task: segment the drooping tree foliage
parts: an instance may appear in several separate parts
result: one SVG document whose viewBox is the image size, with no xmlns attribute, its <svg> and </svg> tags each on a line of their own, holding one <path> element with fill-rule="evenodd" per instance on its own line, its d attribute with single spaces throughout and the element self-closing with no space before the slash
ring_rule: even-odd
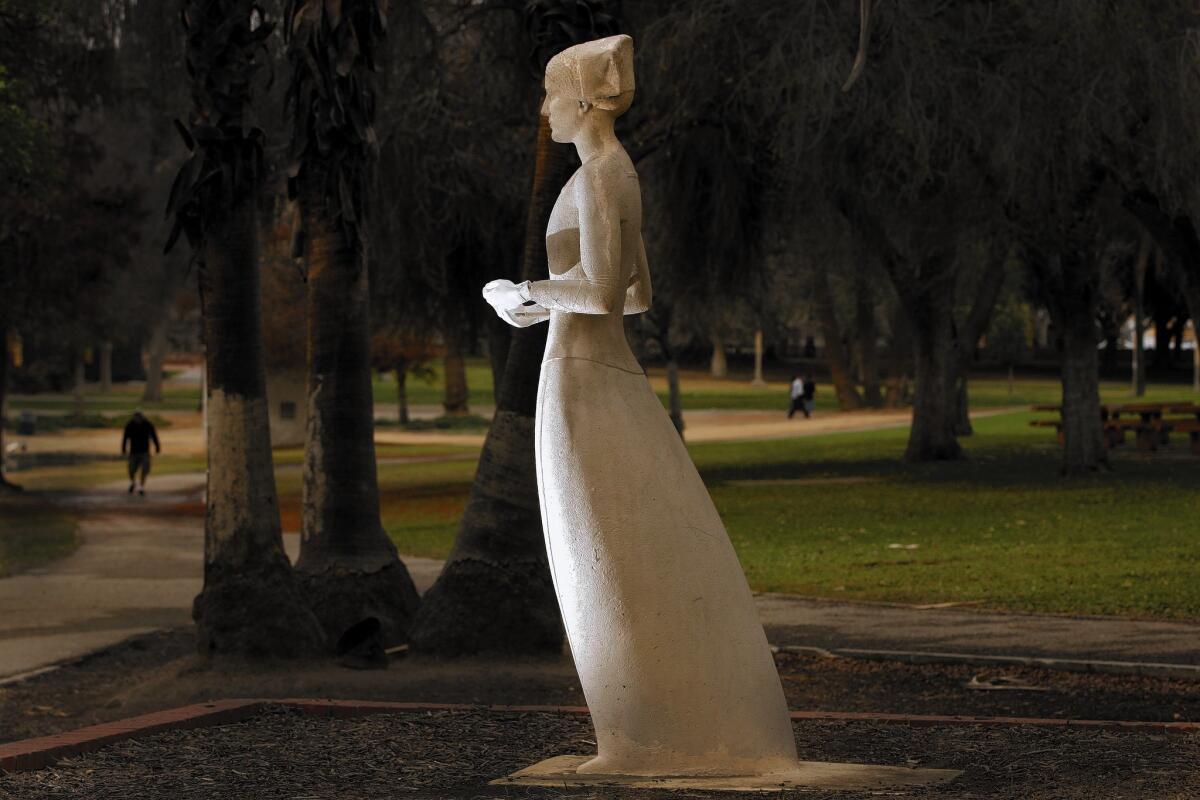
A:
<svg viewBox="0 0 1200 800">
<path fill-rule="evenodd" d="M 1200 75 L 1195 64 L 1198 19 L 1186 2 L 1099 4 L 1063 0 L 1057 3 L 1021 5 L 1019 14 L 1005 16 L 1005 30 L 1020 46 L 997 63 L 1008 96 L 996 129 L 1008 220 L 1033 276 L 1037 297 L 1051 312 L 1062 360 L 1064 439 L 1063 472 L 1084 475 L 1106 464 L 1099 413 L 1097 346 L 1102 339 L 1099 322 L 1103 266 L 1126 237 L 1120 207 L 1132 208 L 1151 232 L 1157 220 L 1173 228 L 1194 206 L 1196 166 L 1191 151 L 1200 128 L 1194 108 L 1200 93 Z"/>
<path fill-rule="evenodd" d="M 373 73 L 386 26 L 386 7 L 380 0 L 289 0 L 284 11 L 291 77 L 287 99 L 292 128 L 288 173 L 290 195 L 298 202 L 295 256 L 303 256 L 308 287 L 308 411 L 302 498 L 301 554 L 296 567 L 302 573 L 305 595 L 333 640 L 369 617 L 380 620 L 384 644 L 404 643 L 419 599 L 411 579 L 381 524 L 375 459 L 369 311 L 369 197 L 379 147 L 375 132 L 376 98 Z"/>
<path fill-rule="evenodd" d="M 1041 228 L 1062 248 L 1073 225 L 1084 243 L 1099 233 L 1077 219 L 1100 198 L 1115 198 L 1147 220 L 1156 219 L 1162 237 L 1188 262 L 1184 205 L 1194 168 L 1187 142 L 1195 127 L 1195 15 L 1186 3 L 1097 4 L 1073 2 L 999 4 L 994 2 L 885 4 L 873 9 L 868 64 L 851 92 L 838 91 L 853 50 L 854 30 L 844 11 L 815 2 L 703 0 L 671 6 L 640 42 L 658 63 L 648 73 L 671 76 L 636 134 L 649 140 L 648 177 L 661 142 L 680 141 L 689 128 L 737 119 L 757 134 L 771 167 L 768 206 L 789 209 L 801 243 L 827 261 L 800 258 L 792 263 L 813 272 L 817 302 L 829 306 L 823 269 L 834 275 L 852 272 L 864 246 L 892 285 L 876 295 L 897 297 L 914 350 L 914 422 L 906 456 L 914 460 L 959 457 L 958 434 L 966 432 L 964 375 L 1008 270 L 1016 263 L 1010 256 Z M 1070 260 L 1061 289 L 1072 297 L 1092 294 L 1093 278 L 1079 275 L 1095 268 L 1104 244 L 1089 257 Z M 852 348 L 839 342 L 837 320 L 824 321 L 831 366 L 846 371 Z M 1089 299 L 1077 313 L 1094 321 L 1097 305 Z M 1082 357 L 1082 322 L 1069 344 Z M 1055 322 L 1060 334 L 1068 326 L 1065 308 Z M 852 405 L 852 385 L 843 393 Z"/>
<path fill-rule="evenodd" d="M 193 605 L 200 652 L 213 655 L 282 656 L 315 652 L 324 640 L 319 625 L 303 600 L 283 546 L 268 427 L 260 315 L 256 204 L 263 177 L 263 133 L 252 123 L 251 96 L 263 46 L 273 27 L 255 0 L 185 0 L 182 13 L 193 106 L 187 125 L 178 123 L 179 132 L 191 154 L 179 172 L 167 207 L 175 222 L 167 248 L 184 234 L 192 248 L 199 273 L 206 353 L 208 455 L 204 588 Z"/>
<path fill-rule="evenodd" d="M 140 187 L 131 178 L 112 140 L 114 108 L 117 99 L 116 44 L 109 26 L 114 10 L 102 3 L 69 4 L 51 0 L 4 0 L 0 5 L 0 261 L 0 340 L 19 342 L 25 365 L 18 375 L 30 389 L 62 384 L 91 342 L 113 332 L 122 321 L 116 293 L 128 268 L 129 253 L 137 244 L 143 211 Z M 0 361 L 0 408 L 9 384 L 12 353 L 7 345 Z M 0 471 L 0 488 L 9 486 Z"/>
<path fill-rule="evenodd" d="M 478 287 L 517 262 L 524 183 L 528 172 L 527 123 L 512 110 L 526 102 L 528 80 L 500 61 L 510 54 L 515 25 L 511 15 L 491 14 L 475 18 L 471 27 L 455 24 L 465 12 L 432 4 L 427 9 L 409 7 L 403 33 L 389 37 L 389 57 L 384 65 L 380 103 L 381 156 L 373 197 L 375 213 L 372 276 L 379 325 L 441 340 L 446 388 L 446 414 L 465 413 L 467 389 L 462 357 L 483 337 L 492 358 L 495 386 L 499 386 L 507 352 L 508 329 L 481 300 Z"/>
</svg>

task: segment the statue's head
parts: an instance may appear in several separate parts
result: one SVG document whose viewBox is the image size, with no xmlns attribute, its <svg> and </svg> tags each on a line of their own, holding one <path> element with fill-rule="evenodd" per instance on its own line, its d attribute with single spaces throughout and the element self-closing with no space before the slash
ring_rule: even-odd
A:
<svg viewBox="0 0 1200 800">
<path fill-rule="evenodd" d="M 557 54 L 547 64 L 545 80 L 546 99 L 541 112 L 549 117 L 553 140 L 563 143 L 573 141 L 581 128 L 593 120 L 588 117 L 615 119 L 630 107 L 634 94 L 633 41 L 628 35 L 617 35 L 576 45 Z"/>
</svg>

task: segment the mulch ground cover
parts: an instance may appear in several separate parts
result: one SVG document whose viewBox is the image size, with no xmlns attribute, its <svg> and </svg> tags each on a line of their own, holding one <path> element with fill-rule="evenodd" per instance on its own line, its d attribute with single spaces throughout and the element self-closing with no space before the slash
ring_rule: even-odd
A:
<svg viewBox="0 0 1200 800">
<path fill-rule="evenodd" d="M 574 668 L 568 659 L 496 663 L 491 661 L 441 663 L 410 659 L 395 661 L 389 670 L 362 672 L 325 664 L 258 665 L 206 663 L 196 658 L 191 629 L 143 636 L 83 661 L 14 685 L 0 686 L 0 742 L 40 736 L 206 700 L 236 697 L 296 697 L 483 704 L 584 705 Z M 962 665 L 918 665 L 780 654 L 776 660 L 790 708 L 798 710 L 1183 722 L 1200 722 L 1200 682 L 1146 677 L 1072 673 L 1028 668 L 994 670 Z M 1033 688 L 988 690 L 966 688 L 975 678 L 977 685 L 996 678 L 1017 679 Z"/>
<path fill-rule="evenodd" d="M 235 798 L 307 800 L 400 797 L 447 800 L 478 798 L 724 798 L 763 797 L 759 794 L 490 787 L 487 782 L 552 755 L 595 752 L 590 723 L 586 717 L 546 713 L 416 712 L 338 719 L 305 716 L 295 711 L 275 707 L 245 722 L 217 727 L 166 733 L 120 743 L 45 770 L 0 777 L 0 799 L 125 798 L 177 800 Z M 965 774 L 947 786 L 869 794 L 853 792 L 788 792 L 781 796 L 814 800 L 855 800 L 872 797 L 1032 800 L 1193 800 L 1200 795 L 1200 736 L 1139 734 L 1023 727 L 989 728 L 978 726 L 912 727 L 896 723 L 801 722 L 794 726 L 802 759 L 961 769 Z"/>
</svg>

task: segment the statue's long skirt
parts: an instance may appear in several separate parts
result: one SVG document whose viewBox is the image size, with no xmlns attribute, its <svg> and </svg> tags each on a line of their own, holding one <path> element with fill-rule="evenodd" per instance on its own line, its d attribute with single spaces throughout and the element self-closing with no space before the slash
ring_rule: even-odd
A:
<svg viewBox="0 0 1200 800">
<path fill-rule="evenodd" d="M 599 756 L 580 771 L 625 774 L 764 774 L 796 768 L 796 749 L 780 682 L 746 579 L 718 514 L 684 446 L 644 374 L 580 358 L 550 358 L 542 364 L 536 421 L 536 458 L 542 516 L 550 566 L 572 652 L 596 731 Z"/>
</svg>

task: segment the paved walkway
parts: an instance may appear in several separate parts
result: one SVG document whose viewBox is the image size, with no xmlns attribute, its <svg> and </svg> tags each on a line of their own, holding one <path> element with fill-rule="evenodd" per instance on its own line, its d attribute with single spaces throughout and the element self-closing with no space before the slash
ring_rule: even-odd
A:
<svg viewBox="0 0 1200 800">
<path fill-rule="evenodd" d="M 193 474 L 156 477 L 146 498 L 125 494 L 124 483 L 65 498 L 84 512 L 82 526 L 84 543 L 74 555 L 37 570 L 0 581 L 0 679 L 92 652 L 148 630 L 189 625 L 192 600 L 201 587 L 203 532 L 200 518 L 171 514 L 173 506 L 195 502 L 203 495 L 202 477 Z M 983 612 L 957 608 L 924 608 L 809 600 L 780 595 L 759 595 L 758 605 L 771 642 L 778 645 L 842 649 L 895 650 L 1131 661 L 1200 665 L 1200 625 L 1091 617 L 1077 618 Z M 404 558 L 420 591 L 434 583 L 442 564 L 434 559 Z M 285 533 L 285 544 L 293 559 L 298 551 L 298 535 Z"/>
<path fill-rule="evenodd" d="M 833 433 L 904 428 L 911 424 L 911 409 L 816 413 L 810 420 L 798 416 L 789 420 L 784 412 L 745 410 L 697 410 L 685 412 L 686 438 L 689 443 L 791 439 Z M 119 455 L 121 431 L 114 429 L 58 432 L 28 437 L 9 436 L 9 441 L 22 441 L 32 454 L 42 452 Z M 192 412 L 162 412 L 173 424 L 159 432 L 164 452 L 175 456 L 202 457 L 205 451 L 199 414 Z M 482 447 L 486 432 L 460 433 L 436 431 L 409 431 L 386 427 L 376 428 L 375 441 L 381 444 L 434 444 Z M 975 419 L 1022 411 L 1025 407 L 974 410 L 970 416 Z M 434 406 L 421 406 L 414 409 L 414 417 L 431 418 L 440 410 Z M 473 411 L 490 418 L 493 408 L 486 405 Z"/>
</svg>

